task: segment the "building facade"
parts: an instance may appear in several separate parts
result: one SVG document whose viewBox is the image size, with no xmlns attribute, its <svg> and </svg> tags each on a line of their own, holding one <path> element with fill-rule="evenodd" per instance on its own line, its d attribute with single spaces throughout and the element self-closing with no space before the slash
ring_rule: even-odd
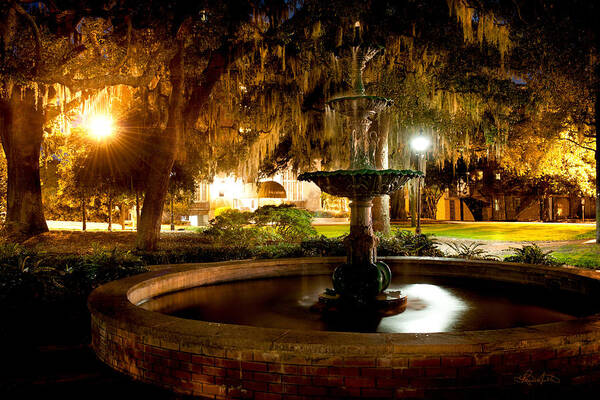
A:
<svg viewBox="0 0 600 400">
<path fill-rule="evenodd" d="M 230 208 L 245 211 L 255 211 L 258 207 L 270 204 L 291 204 L 310 211 L 316 211 L 321 209 L 321 192 L 314 183 L 298 181 L 296 173 L 290 170 L 286 170 L 274 176 L 269 181 L 276 182 L 281 187 L 285 197 L 260 197 L 260 185 L 268 180 L 256 182 L 247 182 L 232 175 L 217 175 L 212 182 L 197 182 L 193 201 L 189 211 L 190 226 L 206 226 L 218 210 L 224 208 Z"/>
</svg>

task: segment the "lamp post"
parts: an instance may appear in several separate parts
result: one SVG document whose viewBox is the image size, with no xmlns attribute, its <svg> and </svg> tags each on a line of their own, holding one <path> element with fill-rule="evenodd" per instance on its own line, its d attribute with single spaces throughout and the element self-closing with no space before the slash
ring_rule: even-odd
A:
<svg viewBox="0 0 600 400">
<path fill-rule="evenodd" d="M 425 159 L 426 152 L 430 144 L 430 139 L 422 134 L 422 131 L 418 136 L 414 137 L 411 141 L 411 146 L 417 156 L 418 160 L 418 169 L 424 173 L 426 172 L 425 164 L 426 160 Z M 421 188 L 423 181 L 423 177 L 419 176 L 418 180 L 417 193 L 417 225 L 415 231 L 416 234 L 421 234 L 420 217 L 421 219 Z"/>
</svg>

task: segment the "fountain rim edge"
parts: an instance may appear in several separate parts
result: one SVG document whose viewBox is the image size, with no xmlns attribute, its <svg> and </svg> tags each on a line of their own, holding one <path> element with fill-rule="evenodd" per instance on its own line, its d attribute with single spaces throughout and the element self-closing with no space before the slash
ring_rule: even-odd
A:
<svg viewBox="0 0 600 400">
<path fill-rule="evenodd" d="M 423 177 L 424 173 L 420 171 L 412 170 L 405 170 L 387 169 L 383 170 L 369 169 L 359 169 L 357 170 L 343 169 L 331 171 L 321 171 L 305 172 L 297 176 L 299 181 L 308 181 L 314 178 L 322 177 L 345 176 L 371 176 L 375 175 L 384 176 L 408 176 L 412 178 Z"/>
</svg>

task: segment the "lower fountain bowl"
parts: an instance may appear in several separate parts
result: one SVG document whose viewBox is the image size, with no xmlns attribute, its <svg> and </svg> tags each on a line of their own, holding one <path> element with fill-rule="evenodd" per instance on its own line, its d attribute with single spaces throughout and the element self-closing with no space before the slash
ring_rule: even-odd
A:
<svg viewBox="0 0 600 400">
<path fill-rule="evenodd" d="M 302 181 L 312 181 L 324 192 L 337 196 L 352 198 L 369 198 L 389 194 L 401 188 L 410 179 L 423 176 L 422 172 L 410 170 L 396 170 L 392 169 L 382 170 L 362 169 L 360 170 L 347 170 L 325 171 L 307 172 L 299 175 L 298 179 Z"/>
<path fill-rule="evenodd" d="M 89 296 L 88 305 L 91 315 L 92 347 L 100 359 L 113 368 L 138 380 L 168 388 L 178 393 L 221 398 L 248 398 L 271 397 L 283 386 L 305 396 L 313 395 L 327 398 L 376 397 L 382 398 L 433 397 L 463 398 L 470 392 L 489 399 L 495 392 L 505 397 L 510 390 L 531 394 L 531 385 L 542 380 L 553 391 L 563 393 L 574 385 L 586 385 L 599 381 L 600 359 L 600 316 L 596 314 L 558 322 L 513 328 L 439 333 L 364 333 L 265 328 L 185 319 L 147 310 L 138 305 L 151 298 L 189 288 L 220 283 L 267 278 L 320 275 L 328 276 L 344 257 L 267 260 L 252 260 L 157 267 L 151 272 L 112 282 L 97 289 Z M 580 305 L 597 302 L 600 291 L 600 273 L 569 268 L 549 267 L 497 262 L 415 257 L 389 257 L 384 259 L 396 277 L 425 276 L 475 280 L 495 285 L 517 284 L 524 287 L 545 289 L 554 299 L 576 294 L 585 298 Z"/>
</svg>

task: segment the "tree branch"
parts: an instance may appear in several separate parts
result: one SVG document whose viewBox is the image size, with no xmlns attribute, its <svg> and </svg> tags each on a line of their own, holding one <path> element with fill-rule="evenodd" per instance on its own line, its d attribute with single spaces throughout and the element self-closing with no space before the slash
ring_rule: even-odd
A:
<svg viewBox="0 0 600 400">
<path fill-rule="evenodd" d="M 120 69 L 125 63 L 129 57 L 130 53 L 131 40 L 132 34 L 132 24 L 131 19 L 129 15 L 125 16 L 125 20 L 127 24 L 127 45 L 126 52 L 123 58 L 117 65 L 114 69 L 115 72 L 118 72 Z"/>
<path fill-rule="evenodd" d="M 45 121 L 46 123 L 56 118 L 61 114 L 65 114 L 80 106 L 82 101 L 90 97 L 90 94 L 82 94 L 81 96 L 77 97 L 64 105 L 62 110 L 58 107 L 55 106 L 45 113 Z"/>
<path fill-rule="evenodd" d="M 86 46 L 82 44 L 75 47 L 71 49 L 71 51 L 62 58 L 61 63 L 61 67 L 65 65 L 68 62 L 86 50 L 88 50 Z"/>
<path fill-rule="evenodd" d="M 35 21 L 32 16 L 27 13 L 26 10 L 21 7 L 17 2 L 13 0 L 12 3 L 13 8 L 22 16 L 24 17 L 31 26 L 33 31 L 36 43 L 36 61 L 34 65 L 34 69 L 37 69 L 39 64 L 41 61 L 41 35 L 38 27 Z"/>
<path fill-rule="evenodd" d="M 211 55 L 207 65 L 202 74 L 202 78 L 203 84 L 195 86 L 184 110 L 183 115 L 186 122 L 193 126 L 199 116 L 201 107 L 205 104 L 213 88 L 227 67 L 230 63 L 228 56 L 229 44 L 225 44 L 215 51 Z"/>
<path fill-rule="evenodd" d="M 53 79 L 48 79 L 45 83 L 58 83 L 69 88 L 70 90 L 75 91 L 101 89 L 109 86 L 124 85 L 135 87 L 147 86 L 150 82 L 152 78 L 152 74 L 145 74 L 140 76 L 124 75 L 107 75 L 85 79 L 72 79 L 66 76 L 58 76 Z"/>
<path fill-rule="evenodd" d="M 124 85 L 135 87 L 139 87 L 148 86 L 154 77 L 158 66 L 156 58 L 158 50 L 151 55 L 151 61 L 142 75 L 138 76 L 117 74 L 117 75 L 109 74 L 101 76 L 83 79 L 74 79 L 68 75 L 57 75 L 49 76 L 41 81 L 48 84 L 58 83 L 66 87 L 75 92 L 85 90 L 90 90 L 101 89 L 109 86 Z"/>
<path fill-rule="evenodd" d="M 564 138 L 560 138 L 560 140 L 564 140 L 572 143 L 583 149 L 591 151 L 595 151 L 595 149 L 588 147 L 583 144 L 579 143 L 571 138 L 566 137 Z"/>
</svg>

